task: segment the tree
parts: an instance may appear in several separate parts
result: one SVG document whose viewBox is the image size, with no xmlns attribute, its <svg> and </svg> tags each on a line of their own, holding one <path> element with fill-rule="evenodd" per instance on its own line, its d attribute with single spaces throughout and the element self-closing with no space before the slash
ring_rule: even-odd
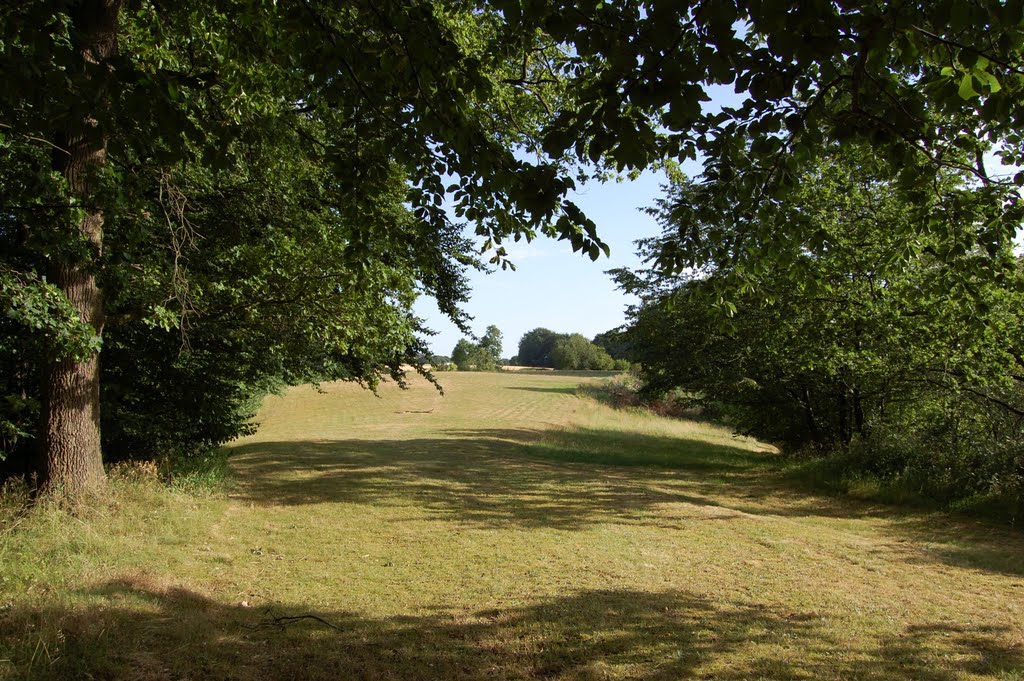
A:
<svg viewBox="0 0 1024 681">
<path fill-rule="evenodd" d="M 347 243 L 353 221 L 339 218 L 343 212 L 360 210 L 347 199 L 326 192 L 315 199 L 299 188 L 317 184 L 322 169 L 299 163 L 303 147 L 299 138 L 274 146 L 243 171 L 222 172 L 216 179 L 179 175 L 167 177 L 166 189 L 189 199 L 188 223 L 201 233 L 202 257 L 185 242 L 179 255 L 171 243 L 166 251 L 153 253 L 149 243 L 121 256 L 138 265 L 107 279 L 109 327 L 104 340 L 104 448 L 107 458 L 190 455 L 246 432 L 257 398 L 281 384 L 340 379 L 359 380 L 374 386 L 379 372 L 401 381 L 401 365 L 415 365 L 424 348 L 414 337 L 419 325 L 407 312 L 415 296 L 416 268 L 402 249 L 413 250 L 413 221 L 401 203 L 405 195 L 400 182 L 378 192 L 364 211 L 363 225 L 375 221 L 407 236 L 407 244 L 384 244 L 394 264 L 366 258 L 358 269 Z M 162 281 L 173 281 L 177 266 L 183 302 L 168 300 Z M 238 184 L 265 189 L 256 197 L 229 190 Z M 134 241 L 113 228 L 109 234 L 123 243 Z M 165 219 L 155 204 L 150 212 Z"/>
<path fill-rule="evenodd" d="M 60 124 L 47 131 L 55 148 L 51 169 L 63 180 L 68 198 L 80 207 L 77 215 L 71 218 L 72 238 L 79 252 L 61 254 L 51 259 L 46 277 L 61 291 L 96 337 L 102 336 L 104 321 L 104 301 L 92 264 L 103 250 L 104 210 L 91 200 L 97 191 L 96 177 L 105 165 L 109 138 L 107 130 L 95 123 L 111 105 L 108 92 L 100 85 L 91 89 L 94 94 L 84 106 L 66 113 Z M 62 488 L 90 488 L 99 485 L 105 476 L 101 460 L 99 356 L 98 350 L 88 350 L 80 356 L 60 356 L 49 362 L 44 373 L 41 405 L 42 423 L 38 436 L 44 455 L 39 473 L 43 482 Z M 69 50 L 72 56 L 69 79 L 88 85 L 103 78 L 91 66 L 111 62 L 117 57 L 118 17 L 122 3 L 116 0 L 94 0 L 73 6 L 68 17 L 75 30 L 69 34 Z"/>
<path fill-rule="evenodd" d="M 545 328 L 539 327 L 524 334 L 519 342 L 518 363 L 523 366 L 546 367 L 553 367 L 551 355 L 555 343 L 562 335 Z"/>
<path fill-rule="evenodd" d="M 551 361 L 553 368 L 563 370 L 573 370 L 583 368 L 587 346 L 587 340 L 580 334 L 572 334 L 560 337 L 555 343 L 551 353 Z"/>
<path fill-rule="evenodd" d="M 497 326 L 490 325 L 481 339 L 476 343 L 464 338 L 459 340 L 452 354 L 452 360 L 460 370 L 493 371 L 499 370 L 501 366 L 501 341 L 502 335 Z"/>
<path fill-rule="evenodd" d="M 476 351 L 476 347 L 468 340 L 464 338 L 458 341 L 451 354 L 451 359 L 460 371 L 467 371 L 473 368 Z"/>
<path fill-rule="evenodd" d="M 5 88 L 0 97 L 4 175 L 23 179 L 5 188 L 3 215 L 18 227 L 6 232 L 25 257 L 4 259 L 4 306 L 13 309 L 46 299 L 50 316 L 21 318 L 75 344 L 37 344 L 39 372 L 25 371 L 12 390 L 40 394 L 41 483 L 48 489 L 74 493 L 101 483 L 99 350 L 104 338 L 125 351 L 126 370 L 143 347 L 161 347 L 161 370 L 144 373 L 161 384 L 183 369 L 231 361 L 230 346 L 209 335 L 211 356 L 201 365 L 173 360 L 174 343 L 159 335 L 176 331 L 183 349 L 228 319 L 265 321 L 268 332 L 290 304 L 312 313 L 332 291 L 348 302 L 345 314 L 315 336 L 313 344 L 291 335 L 267 345 L 284 380 L 330 375 L 373 383 L 382 375 L 400 376 L 400 361 L 417 342 L 409 305 L 417 290 L 435 293 L 442 309 L 463 325 L 464 269 L 475 261 L 440 204 L 447 195 L 502 260 L 502 238 L 560 234 L 595 257 L 601 247 L 591 223 L 562 198 L 572 183 L 550 163 L 528 164 L 513 155 L 547 115 L 543 92 L 519 58 L 531 48 L 492 31 L 500 15 L 486 7 L 358 3 L 341 8 L 315 1 L 277 5 L 131 3 L 129 10 L 119 0 L 80 0 L 64 6 L 36 0 L 0 8 Z M 274 201 L 294 210 L 308 205 L 343 256 L 335 266 L 320 262 L 295 235 L 300 223 L 278 218 Z M 288 160 L 280 176 L 300 178 L 266 194 L 257 162 L 278 157 Z M 236 271 L 217 270 L 218 245 L 232 255 Z M 228 371 L 256 391 L 261 379 L 245 369 Z M 309 265 L 316 291 L 305 288 L 296 269 Z M 13 346 L 31 345 L 20 325 L 12 329 Z M 229 238 L 211 248 L 207 240 L 227 224 Z M 113 298 L 141 280 L 142 296 Z M 222 219 L 228 204 L 241 209 L 234 225 Z M 224 305 L 206 307 L 198 291 L 220 298 Z M 122 302 L 132 309 L 116 320 L 109 308 Z M 129 332 L 113 328 L 121 323 L 149 325 Z M 399 190 L 399 204 L 379 200 Z M 19 433 L 26 419 L 6 422 Z M 239 251 L 259 258 L 243 263 Z M 242 271 L 244 285 L 228 279 Z M 443 175 L 460 179 L 446 188 Z"/>
<path fill-rule="evenodd" d="M 981 409 L 981 419 L 997 437 L 971 455 L 972 459 L 996 442 L 1008 447 L 994 460 L 1011 461 L 1023 443 L 1007 434 L 1007 418 L 1024 414 L 1020 336 L 1009 331 L 1022 323 L 1020 264 L 1000 283 L 978 274 L 965 281 L 949 273 L 972 271 L 960 262 L 994 258 L 975 244 L 980 226 L 963 220 L 960 205 L 986 198 L 985 188 L 970 184 L 962 173 L 945 172 L 921 203 L 910 204 L 891 179 L 885 163 L 866 148 L 847 145 L 807 171 L 792 194 L 789 209 L 814 227 L 817 238 L 812 244 L 792 243 L 784 265 L 768 262 L 744 276 L 752 285 L 720 303 L 728 317 L 708 306 L 707 300 L 736 273 L 723 266 L 683 277 L 667 276 L 657 270 L 618 273 L 619 282 L 644 300 L 632 313 L 627 335 L 652 393 L 683 387 L 706 406 L 725 408 L 741 429 L 793 446 L 842 447 L 890 432 L 919 430 L 936 399 L 951 405 L 962 394 Z M 707 250 L 742 247 L 746 226 L 723 218 L 686 227 L 702 234 L 717 230 L 721 237 L 701 240 Z M 661 208 L 664 236 L 645 245 L 649 253 L 680 237 L 672 196 Z M 921 211 L 945 218 L 942 239 L 922 229 L 917 237 L 903 228 L 908 219 Z M 927 447 L 937 457 L 956 448 L 953 439 Z M 804 286 L 792 286 L 792 269 L 805 273 Z M 975 289 L 968 297 L 950 285 L 955 280 Z M 979 411 L 961 400 L 959 409 L 977 419 Z M 685 182 L 673 190 L 685 194 L 693 189 Z M 998 256 L 1013 259 L 1008 247 Z M 945 249 L 960 244 L 955 256 Z"/>
<path fill-rule="evenodd" d="M 580 334 L 571 334 L 560 337 L 555 343 L 551 353 L 552 364 L 555 369 L 566 370 L 609 370 L 613 368 L 614 362 L 607 352 L 593 344 Z"/>
<path fill-rule="evenodd" d="M 501 367 L 502 338 L 502 334 L 496 325 L 491 325 L 487 327 L 484 335 L 481 339 L 479 346 L 482 361 L 484 366 L 480 367 L 488 370 L 495 370 Z"/>
<path fill-rule="evenodd" d="M 592 341 L 594 345 L 604 350 L 615 360 L 625 360 L 629 354 L 630 344 L 624 333 L 622 328 L 620 327 L 596 335 Z"/>
</svg>

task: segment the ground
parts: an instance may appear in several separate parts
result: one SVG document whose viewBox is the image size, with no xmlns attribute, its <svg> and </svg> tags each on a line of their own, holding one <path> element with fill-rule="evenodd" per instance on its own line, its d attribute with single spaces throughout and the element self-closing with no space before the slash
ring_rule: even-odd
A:
<svg viewBox="0 0 1024 681">
<path fill-rule="evenodd" d="M 418 379 L 407 392 L 385 385 L 378 397 L 347 384 L 295 388 L 263 405 L 259 433 L 232 445 L 235 484 L 227 494 L 198 496 L 120 480 L 108 502 L 78 517 L 54 511 L 0 518 L 0 678 L 263 679 L 926 679 L 1024 679 L 1024 536 L 1018 531 L 946 516 L 814 495 L 789 483 L 775 449 L 716 427 L 612 409 L 578 392 L 579 384 L 603 380 L 601 376 L 520 372 L 443 374 L 444 397 Z"/>
</svg>

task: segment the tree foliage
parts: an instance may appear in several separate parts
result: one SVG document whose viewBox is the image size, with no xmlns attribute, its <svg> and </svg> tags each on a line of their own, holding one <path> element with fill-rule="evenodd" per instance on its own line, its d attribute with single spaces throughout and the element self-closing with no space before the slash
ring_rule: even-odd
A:
<svg viewBox="0 0 1024 681">
<path fill-rule="evenodd" d="M 631 346 L 621 327 L 597 334 L 592 340 L 593 344 L 607 352 L 614 360 L 627 360 Z"/>
<path fill-rule="evenodd" d="M 600 249 L 592 224 L 561 198 L 572 184 L 549 163 L 524 163 L 513 151 L 536 146 L 536 128 L 547 118 L 558 89 L 534 84 L 532 46 L 494 29 L 501 18 L 492 8 L 444 3 L 235 3 L 165 3 L 92 0 L 53 4 L 36 0 L 0 8 L 0 61 L 6 80 L 0 99 L 0 162 L 4 250 L 1 303 L 9 314 L 0 351 L 11 369 L 4 412 L 4 449 L 27 461 L 47 369 L 71 358 L 72 365 L 93 366 L 102 341 L 107 380 L 101 382 L 107 454 L 141 454 L 214 445 L 244 430 L 252 398 L 280 381 L 341 378 L 373 384 L 385 375 L 401 379 L 401 365 L 421 347 L 410 303 L 421 292 L 431 293 L 455 323 L 464 324 L 465 268 L 476 263 L 473 250 L 441 206 L 446 197 L 502 262 L 501 239 L 546 233 L 572 239 L 574 246 L 595 256 Z M 46 278 L 50 262 L 89 280 L 97 315 L 87 325 Z M 76 186 L 60 168 L 69 139 L 89 151 Z M 75 487 L 74 473 L 57 484 Z M 85 381 L 100 381 L 93 367 Z"/>
<path fill-rule="evenodd" d="M 519 365 L 570 370 L 608 370 L 614 367 L 614 360 L 601 348 L 592 343 L 580 334 L 561 334 L 539 327 L 528 332 L 520 339 L 518 360 Z"/>
<path fill-rule="evenodd" d="M 476 348 L 472 342 L 464 338 L 458 341 L 452 352 L 451 357 L 452 361 L 459 370 L 465 371 L 470 370 L 473 366 L 473 360 Z"/>
<path fill-rule="evenodd" d="M 727 300 L 728 318 L 706 304 L 734 273 L 725 267 L 683 277 L 666 276 L 656 271 L 618 273 L 619 282 L 644 299 L 633 311 L 628 335 L 651 393 L 684 387 L 705 407 L 724 413 L 741 429 L 796 449 L 809 446 L 827 450 L 855 446 L 871 470 L 894 476 L 912 466 L 930 484 L 943 486 L 943 495 L 990 491 L 999 484 L 1020 491 L 1024 408 L 1024 350 L 1018 330 L 1024 323 L 1024 268 L 1020 259 L 1005 277 L 994 282 L 979 272 L 965 279 L 973 261 L 992 257 L 975 243 L 980 226 L 963 220 L 956 207 L 987 193 L 961 173 L 945 173 L 927 196 L 926 205 L 910 204 L 869 149 L 846 146 L 807 171 L 791 195 L 789 209 L 815 228 L 816 240 L 781 263 L 767 262 L 745 277 L 753 284 Z M 675 195 L 662 203 L 663 237 L 645 243 L 647 251 L 659 251 L 663 242 L 680 238 Z M 922 211 L 948 216 L 943 238 L 926 229 L 914 237 L 904 226 Z M 722 230 L 724 243 L 731 243 L 737 226 L 721 220 L 692 228 Z M 972 288 L 969 296 L 950 286 L 952 280 Z M 693 191 L 685 181 L 672 190 L 678 195 Z M 802 286 L 793 286 L 792 269 L 800 270 Z M 949 243 L 965 245 L 952 257 Z M 998 256 L 1014 261 L 1009 246 Z M 710 250 L 722 242 L 704 240 Z"/>
<path fill-rule="evenodd" d="M 657 159 L 704 159 L 700 180 L 675 207 L 680 238 L 649 254 L 663 271 L 679 273 L 690 267 L 722 266 L 732 273 L 718 288 L 721 295 L 739 290 L 758 262 L 788 257 L 792 243 L 813 240 L 815 226 L 791 209 L 790 197 L 809 162 L 822 158 L 836 143 L 865 142 L 884 160 L 894 189 L 904 195 L 912 218 L 896 229 L 901 233 L 934 232 L 952 258 L 965 244 L 942 239 L 946 216 L 927 213 L 928 202 L 918 200 L 950 169 L 970 174 L 983 188 L 983 199 L 958 207 L 968 222 L 984 226 L 971 242 L 990 257 L 957 261 L 957 275 L 992 278 L 1013 268 L 1003 249 L 1021 224 L 1023 174 L 1001 175 L 986 167 L 985 155 L 990 149 L 1011 166 L 1024 161 L 1024 138 L 1019 134 L 1024 117 L 1024 6 L 1020 3 L 984 4 L 947 0 L 898 3 L 802 3 L 760 0 L 730 3 L 592 2 L 502 3 L 513 26 L 540 27 L 556 39 L 572 43 L 579 51 L 563 68 L 573 76 L 577 106 L 560 112 L 546 130 L 544 146 L 552 155 L 570 151 L 581 158 L 606 159 L 621 169 L 640 168 Z M 715 87 L 729 86 L 741 97 L 737 106 L 704 106 Z M 711 224 L 724 217 L 743 230 L 694 234 L 692 225 Z"/>
<path fill-rule="evenodd" d="M 1022 3 L 970 3 L 953 0 L 848 5 L 764 0 L 723 3 L 564 0 L 468 2 L 154 2 L 150 0 L 29 0 L 0 6 L 0 235 L 5 247 L 0 274 L 0 303 L 5 311 L 0 362 L 9 370 L 2 413 L 5 450 L 31 442 L 34 402 L 46 404 L 43 433 L 60 432 L 53 372 L 78 375 L 83 401 L 100 382 L 98 352 L 117 348 L 103 364 L 118 381 L 116 409 L 144 408 L 125 383 L 139 379 L 135 395 L 164 385 L 181 371 L 210 372 L 217 356 L 240 364 L 225 368 L 223 390 L 241 380 L 257 393 L 273 373 L 287 382 L 319 375 L 372 382 L 398 373 L 417 336 L 408 301 L 419 292 L 431 292 L 454 321 L 463 325 L 464 271 L 476 258 L 444 206 L 467 223 L 495 264 L 505 265 L 505 241 L 555 235 L 593 259 L 607 251 L 590 220 L 566 197 L 593 162 L 598 174 L 702 157 L 701 180 L 673 197 L 677 237 L 648 252 L 660 271 L 677 274 L 689 267 L 718 269 L 713 296 L 726 313 L 766 265 L 793 279 L 811 274 L 785 265 L 816 239 L 815 226 L 791 206 L 805 167 L 841 141 L 866 141 L 886 164 L 890 184 L 904 199 L 909 220 L 892 226 L 907 242 L 928 238 L 958 290 L 968 294 L 1014 270 L 1006 246 L 1021 220 L 1020 175 L 999 178 L 984 166 L 990 149 L 1012 164 L 1023 161 Z M 926 197 L 951 167 L 974 176 L 978 189 L 940 204 Z M 739 105 L 720 109 L 701 105 L 717 85 L 743 93 Z M 159 421 L 170 412 L 153 405 L 132 413 L 139 424 Z M 977 230 L 949 232 L 949 211 Z M 244 348 L 258 348 L 267 361 L 250 360 Z M 909 264 L 915 253 L 903 249 L 894 258 Z"/>
<path fill-rule="evenodd" d="M 474 370 L 479 371 L 496 371 L 501 369 L 502 334 L 497 326 L 489 325 L 486 330 L 484 336 L 476 343 L 464 338 L 458 341 L 452 353 L 452 362 L 462 371 Z"/>
<path fill-rule="evenodd" d="M 614 362 L 607 352 L 593 344 L 580 334 L 569 334 L 561 337 L 556 341 L 551 353 L 552 364 L 553 368 L 563 370 L 611 370 L 614 366 Z"/>
<path fill-rule="evenodd" d="M 555 342 L 563 335 L 545 328 L 539 327 L 527 332 L 520 338 L 517 359 L 519 364 L 523 366 L 546 367 L 553 367 L 551 355 Z"/>
<path fill-rule="evenodd" d="M 479 343 L 479 347 L 485 357 L 488 368 L 493 369 L 501 368 L 501 357 L 503 345 L 502 334 L 496 325 L 489 325 Z"/>
</svg>

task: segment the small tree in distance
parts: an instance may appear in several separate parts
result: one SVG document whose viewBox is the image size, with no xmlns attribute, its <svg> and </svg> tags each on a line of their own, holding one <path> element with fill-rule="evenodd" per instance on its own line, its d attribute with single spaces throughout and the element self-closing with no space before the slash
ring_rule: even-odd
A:
<svg viewBox="0 0 1024 681">
<path fill-rule="evenodd" d="M 467 339 L 460 339 L 453 350 L 451 360 L 460 371 L 498 371 L 501 366 L 502 334 L 496 325 L 489 325 L 479 343 L 474 343 Z"/>
<path fill-rule="evenodd" d="M 466 339 L 460 339 L 457 343 L 452 352 L 451 361 L 456 365 L 459 370 L 470 370 L 475 347 L 471 342 Z"/>
<path fill-rule="evenodd" d="M 478 346 L 479 350 L 480 360 L 485 366 L 481 367 L 481 370 L 498 370 L 501 366 L 502 338 L 502 334 L 496 325 L 489 325 Z"/>
</svg>

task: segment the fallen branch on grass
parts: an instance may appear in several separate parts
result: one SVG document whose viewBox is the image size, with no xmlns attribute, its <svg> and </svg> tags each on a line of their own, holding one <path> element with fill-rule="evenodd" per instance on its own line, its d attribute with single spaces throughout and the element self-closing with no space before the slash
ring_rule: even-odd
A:
<svg viewBox="0 0 1024 681">
<path fill-rule="evenodd" d="M 342 628 L 316 615 L 308 614 L 293 616 L 282 616 L 274 615 L 272 611 L 268 609 L 265 612 L 266 617 L 254 625 L 242 625 L 246 628 L 251 629 L 256 629 L 268 627 L 283 627 L 296 622 L 304 620 L 313 620 L 338 631 L 343 631 Z"/>
</svg>

